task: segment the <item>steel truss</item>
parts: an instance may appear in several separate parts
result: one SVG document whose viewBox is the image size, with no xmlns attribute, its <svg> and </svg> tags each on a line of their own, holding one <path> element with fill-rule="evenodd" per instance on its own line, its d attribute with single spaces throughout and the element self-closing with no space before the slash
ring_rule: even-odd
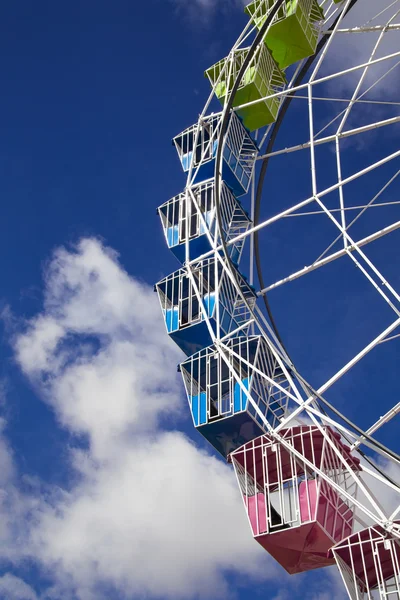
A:
<svg viewBox="0 0 400 600">
<path fill-rule="evenodd" d="M 324 19 L 312 25 L 322 43 L 304 82 L 296 83 L 304 61 L 286 72 L 286 82 L 271 66 L 271 58 L 265 59 L 262 67 L 269 78 L 264 95 L 238 104 L 236 93 L 247 86 L 249 69 L 255 69 L 269 32 L 288 6 L 285 0 L 255 0 L 251 19 L 227 56 L 209 74 L 213 89 L 197 122 L 174 139 L 187 179 L 185 191 L 159 208 L 168 246 L 182 246 L 183 268 L 156 285 L 169 332 L 176 331 L 176 340 L 189 356 L 181 367 L 194 423 L 221 454 L 231 457 L 254 537 L 277 558 L 281 554 L 273 548 L 279 534 L 287 540 L 288 530 L 317 522 L 332 553 L 319 567 L 336 561 L 350 598 L 400 598 L 400 522 L 400 487 L 361 451 L 368 448 L 398 466 L 400 458 L 371 436 L 400 412 L 398 403 L 364 432 L 336 410 L 332 411 L 324 394 L 367 355 L 383 343 L 400 337 L 400 293 L 365 251 L 368 245 L 398 230 L 400 221 L 389 214 L 387 225 L 359 238 L 349 230 L 372 208 L 383 210 L 397 208 L 400 198 L 382 201 L 398 180 L 400 150 L 393 151 L 347 173 L 343 144 L 368 132 L 393 128 L 400 120 L 398 115 L 373 120 L 370 111 L 368 123 L 356 127 L 349 123 L 360 106 L 398 108 L 400 102 L 371 97 L 399 66 L 400 49 L 386 51 L 387 39 L 399 30 L 400 0 L 388 2 L 365 22 L 355 26 L 346 26 L 346 16 L 357 10 L 362 19 L 363 0 L 323 0 Z M 394 320 L 316 391 L 297 369 L 280 340 L 279 334 L 255 303 L 255 299 L 346 256 L 394 314 Z M 312 262 L 257 290 L 253 290 L 254 236 L 290 217 L 315 218 L 326 218 L 337 234 Z M 309 153 L 311 195 L 256 223 L 254 198 L 258 163 L 302 151 Z M 274 125 L 269 122 L 259 134 L 248 136 L 238 118 L 261 106 L 277 108 L 277 119 L 287 98 L 307 100 L 308 140 L 264 153 Z M 336 39 L 350 39 L 352 34 L 376 35 L 368 58 L 357 65 L 324 74 Z M 357 204 L 348 189 L 372 174 L 385 172 L 392 170 L 376 193 Z M 335 182 L 327 186 L 319 184 L 319 149 L 331 148 L 335 163 Z M 207 332 L 196 347 L 195 339 L 185 346 L 180 340 L 187 328 L 203 322 Z M 250 282 L 246 280 L 237 268 L 246 238 L 250 239 Z M 325 107 L 342 102 L 345 109 L 322 125 L 318 103 Z M 352 96 L 327 95 L 333 85 L 352 76 Z M 237 198 L 250 190 L 252 197 L 250 219 Z M 387 509 L 382 500 L 389 492 L 396 497 L 398 508 Z M 227 433 L 228 423 L 240 422 L 242 428 L 239 438 Z M 221 113 L 209 113 L 215 94 L 224 105 Z M 238 183 L 234 195 L 225 182 L 232 172 Z M 360 559 L 363 547 L 375 557 L 370 565 Z M 193 252 L 193 239 L 202 236 L 207 243 Z M 213 175 L 205 184 L 201 174 L 212 163 Z M 308 560 L 303 558 L 290 572 L 301 570 Z M 316 459 L 317 440 L 321 440 L 321 455 Z M 354 218 L 349 218 L 350 211 L 358 211 Z M 251 455 L 251 470 L 245 465 Z M 176 306 L 176 318 L 170 311 Z"/>
</svg>

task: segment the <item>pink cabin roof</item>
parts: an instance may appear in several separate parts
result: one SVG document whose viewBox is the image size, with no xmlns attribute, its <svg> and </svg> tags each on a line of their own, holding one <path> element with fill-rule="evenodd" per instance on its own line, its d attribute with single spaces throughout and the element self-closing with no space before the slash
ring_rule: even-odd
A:
<svg viewBox="0 0 400 600">
<path fill-rule="evenodd" d="M 399 565 L 400 561 L 400 541 L 394 538 L 380 526 L 377 525 L 353 534 L 338 544 L 335 548 L 330 551 L 330 556 L 334 553 L 343 560 L 345 564 L 354 569 L 354 571 L 360 582 L 367 584 L 370 589 L 374 589 L 378 584 L 378 570 L 375 563 L 377 556 L 374 557 L 374 551 L 378 552 L 379 560 L 380 579 L 386 581 L 392 578 L 394 574 L 394 570 L 393 557 L 390 551 L 385 549 L 383 542 L 386 537 L 394 541 L 393 549 Z"/>
<path fill-rule="evenodd" d="M 286 440 L 299 452 L 319 469 L 329 465 L 330 468 L 343 468 L 342 463 L 328 444 L 324 435 L 317 426 L 310 426 L 306 425 L 285 429 L 280 432 L 281 437 Z M 273 439 L 270 435 L 266 434 L 247 443 L 231 453 L 229 459 L 234 458 L 260 485 L 264 485 L 264 476 L 262 459 L 263 451 L 266 455 L 268 468 L 268 484 L 278 483 L 278 478 L 276 454 L 272 449 Z M 341 441 L 339 434 L 329 427 L 324 427 L 323 429 L 350 467 L 356 471 L 361 471 L 360 460 L 350 454 L 350 448 Z M 292 475 L 290 453 L 281 444 L 280 459 L 280 467 L 282 471 L 281 480 L 289 479 Z M 301 465 L 296 465 L 296 475 L 302 474 Z M 329 454 L 329 462 L 327 458 L 327 450 Z"/>
</svg>

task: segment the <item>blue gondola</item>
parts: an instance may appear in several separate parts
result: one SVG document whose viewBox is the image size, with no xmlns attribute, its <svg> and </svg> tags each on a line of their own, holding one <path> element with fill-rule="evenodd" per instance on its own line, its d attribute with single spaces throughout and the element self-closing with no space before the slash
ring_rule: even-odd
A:
<svg viewBox="0 0 400 600">
<path fill-rule="evenodd" d="M 221 113 L 208 115 L 200 122 L 193 125 L 178 135 L 172 140 L 176 147 L 184 172 L 188 172 L 192 168 L 193 179 L 192 184 L 201 182 L 214 177 L 215 164 L 221 125 Z M 256 144 L 236 113 L 231 113 L 226 131 L 223 157 L 222 178 L 238 197 L 248 192 L 256 156 L 257 148 Z"/>
<path fill-rule="evenodd" d="M 226 352 L 227 363 L 213 345 L 203 349 L 183 362 L 180 368 L 183 377 L 194 424 L 199 431 L 224 458 L 233 450 L 267 431 L 263 417 L 274 427 L 285 413 L 288 398 L 285 393 L 287 382 L 278 363 L 261 336 L 244 337 L 233 337 L 225 343 L 234 353 Z M 248 392 L 259 410 L 248 400 Z M 264 379 L 260 372 L 265 373 L 271 380 Z"/>
<path fill-rule="evenodd" d="M 197 185 L 173 198 L 158 208 L 158 213 L 160 217 L 168 246 L 180 262 L 183 264 L 187 258 L 186 253 L 186 241 L 189 245 L 189 255 L 190 259 L 198 258 L 212 249 L 211 240 L 215 240 L 217 233 L 217 216 L 214 189 L 214 179 Z M 232 244 L 228 242 L 247 231 L 250 226 L 251 221 L 247 213 L 226 184 L 222 182 L 220 198 L 220 206 L 221 224 L 224 238 L 227 243 L 228 254 L 233 262 L 238 263 L 241 256 L 244 238 Z M 216 240 L 220 245 L 220 235 Z"/>
<path fill-rule="evenodd" d="M 219 314 L 221 335 L 226 335 L 241 327 L 248 321 L 250 316 L 248 308 L 219 260 L 216 268 L 215 257 L 200 261 L 191 268 L 193 280 L 189 279 L 187 269 L 180 269 L 156 284 L 156 289 L 158 293 L 168 333 L 171 337 L 188 356 L 212 343 L 212 337 L 205 318 L 207 314 L 212 331 L 217 332 L 217 310 Z M 236 270 L 236 275 L 241 291 L 249 304 L 254 307 L 256 299 L 255 292 L 240 272 Z M 200 304 L 196 291 L 197 286 L 201 300 Z M 248 326 L 241 330 L 244 335 L 248 330 Z"/>
</svg>

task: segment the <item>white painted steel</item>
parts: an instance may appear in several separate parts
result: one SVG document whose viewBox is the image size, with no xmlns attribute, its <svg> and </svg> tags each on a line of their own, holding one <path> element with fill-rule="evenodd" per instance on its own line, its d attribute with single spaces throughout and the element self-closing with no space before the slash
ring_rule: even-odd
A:
<svg viewBox="0 0 400 600">
<path fill-rule="evenodd" d="M 343 456 L 327 432 L 327 426 L 333 427 L 350 442 L 354 453 L 362 445 L 374 448 L 387 458 L 391 455 L 384 449 L 375 447 L 371 435 L 382 425 L 398 414 L 398 405 L 381 418 L 363 436 L 322 411 L 320 401 L 323 394 L 371 351 L 376 352 L 381 343 L 397 337 L 391 335 L 400 324 L 400 293 L 362 248 L 375 241 L 380 240 L 400 227 L 400 219 L 392 220 L 386 226 L 356 240 L 348 231 L 363 213 L 371 208 L 383 210 L 397 207 L 398 201 L 375 202 L 392 185 L 400 171 L 390 177 L 371 201 L 347 203 L 349 185 L 379 170 L 398 163 L 400 150 L 391 151 L 344 176 L 345 159 L 341 144 L 375 130 L 390 130 L 400 123 L 400 115 L 383 117 L 370 113 L 369 123 L 345 128 L 358 106 L 397 108 L 400 103 L 393 98 L 371 99 L 364 97 L 388 78 L 399 65 L 400 48 L 387 50 L 380 56 L 380 51 L 389 34 L 393 37 L 399 29 L 400 0 L 388 4 L 365 23 L 347 27 L 344 14 L 351 0 L 345 0 L 340 4 L 322 1 L 326 16 L 321 31 L 332 33 L 304 83 L 295 84 L 301 65 L 291 72 L 286 87 L 257 101 L 249 102 L 231 111 L 227 132 L 223 132 L 221 126 L 229 109 L 227 96 L 222 112 L 215 114 L 210 112 L 213 95 L 212 91 L 196 124 L 181 134 L 181 142 L 175 143 L 181 156 L 189 135 L 194 153 L 188 172 L 186 191 L 180 200 L 180 221 L 188 223 L 196 212 L 196 232 L 205 231 L 211 249 L 198 258 L 190 256 L 189 235 L 180 236 L 186 248 L 186 261 L 178 276 L 179 286 L 185 277 L 190 281 L 190 296 L 188 304 L 197 306 L 196 319 L 206 321 L 213 346 L 204 351 L 215 357 L 229 381 L 230 390 L 237 384 L 264 430 L 272 440 L 290 452 L 295 465 L 301 463 L 339 494 L 349 506 L 356 507 L 353 520 L 363 527 L 372 522 L 385 531 L 398 530 L 393 522 L 397 513 L 389 514 L 367 481 Z M 339 233 L 334 242 L 327 240 L 327 247 L 314 262 L 281 278 L 256 293 L 260 296 L 325 266 L 339 258 L 350 259 L 396 316 L 396 320 L 315 391 L 298 372 L 259 307 L 254 305 L 254 299 L 229 259 L 230 248 L 234 246 L 241 252 L 244 241 L 250 236 L 250 284 L 254 279 L 254 236 L 292 216 L 308 217 L 317 213 L 326 217 Z M 215 144 L 221 146 L 222 158 L 215 171 L 222 182 L 222 163 L 227 146 L 242 163 L 244 188 L 248 176 L 252 192 L 251 218 L 254 218 L 256 176 L 255 163 L 266 158 L 284 157 L 301 150 L 309 151 L 311 196 L 304 197 L 254 226 L 245 219 L 235 228 L 227 204 L 224 183 L 217 191 L 219 208 L 210 219 L 199 203 L 197 176 L 202 165 L 214 157 Z M 273 126 L 261 132 L 259 150 L 243 137 L 243 132 L 235 113 L 273 98 L 281 107 L 286 98 L 307 99 L 308 140 L 266 154 L 264 149 Z M 341 479 L 328 468 L 319 469 L 282 437 L 282 430 L 299 420 L 310 424 L 324 436 L 327 450 L 341 465 L 345 478 Z M 378 35 L 372 45 L 368 60 L 361 59 L 359 64 L 323 73 L 336 37 L 341 34 L 341 40 L 353 37 L 356 45 L 361 35 Z M 248 360 L 235 350 L 234 340 L 251 326 L 251 331 L 263 339 L 264 356 L 283 375 L 275 379 L 270 368 Z M 318 151 L 333 145 L 336 168 L 336 182 L 320 187 L 318 177 Z M 214 90 L 223 76 L 230 78 L 236 57 L 251 44 L 256 32 L 250 22 L 234 45 L 224 68 L 214 83 Z M 344 109 L 321 128 L 316 125 L 316 103 L 323 101 L 326 108 L 338 102 L 345 104 Z M 332 89 L 332 97 L 321 97 L 320 89 L 351 76 L 355 77 L 353 91 L 347 99 Z M 363 466 L 361 471 L 384 490 L 397 494 L 400 503 L 400 488 L 371 467 Z M 213 397 L 215 415 L 208 399 L 208 419 L 226 417 L 232 409 L 232 391 L 228 406 L 218 391 Z M 241 368 L 254 375 L 270 391 L 264 395 L 244 387 Z M 338 565 L 350 597 L 354 597 L 354 570 L 338 561 Z M 190 365 L 192 359 L 186 360 L 185 383 L 189 395 L 199 389 L 199 382 L 194 381 Z M 221 330 L 227 303 L 233 315 L 240 315 L 231 331 Z M 204 296 L 212 288 L 215 298 L 214 325 L 204 303 Z M 267 418 L 266 405 L 275 397 L 280 397 L 281 408 L 272 420 Z M 158 285 L 160 299 L 164 312 L 170 300 Z M 371 84 L 368 79 L 374 68 L 383 69 Z M 213 283 L 202 274 L 213 264 Z M 300 214 L 299 210 L 316 204 L 318 210 Z M 339 205 L 331 207 L 332 193 L 338 194 Z M 343 246 L 340 250 L 329 253 L 338 239 Z M 349 210 L 360 210 L 357 216 L 349 222 Z M 334 126 L 336 131 L 321 138 L 321 133 Z M 247 473 L 240 473 L 237 478 L 242 486 Z M 384 24 L 375 23 L 384 13 L 386 17 Z M 284 523 L 293 525 L 297 519 L 287 518 Z M 305 91 L 305 96 L 298 95 L 297 91 Z M 338 17 L 334 28 L 331 23 Z M 202 150 L 195 156 L 198 146 Z M 357 0 L 361 6 L 365 0 Z"/>
</svg>

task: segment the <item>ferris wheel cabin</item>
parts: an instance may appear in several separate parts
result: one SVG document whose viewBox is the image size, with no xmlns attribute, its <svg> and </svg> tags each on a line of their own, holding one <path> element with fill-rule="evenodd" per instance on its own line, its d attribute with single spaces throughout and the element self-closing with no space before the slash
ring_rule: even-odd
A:
<svg viewBox="0 0 400 600">
<path fill-rule="evenodd" d="M 277 116 L 280 103 L 280 99 L 275 97 L 266 98 L 276 92 L 282 90 L 286 80 L 284 75 L 274 60 L 268 48 L 264 45 L 260 45 L 250 62 L 241 81 L 233 101 L 234 107 L 265 98 L 262 102 L 236 111 L 241 118 L 245 127 L 251 131 L 256 130 L 275 121 Z M 223 104 L 225 99 L 230 93 L 249 52 L 250 48 L 234 50 L 233 55 L 220 61 L 208 69 L 206 73 L 217 97 Z"/>
<path fill-rule="evenodd" d="M 286 390 L 288 383 L 276 359 L 272 354 L 262 336 L 241 336 L 225 341 L 227 350 L 224 354 L 225 360 L 214 346 L 200 350 L 181 364 L 181 370 L 195 427 L 225 459 L 234 449 L 267 431 L 262 416 L 274 427 L 278 425 L 286 410 L 287 400 Z M 252 398 L 257 410 L 249 400 L 248 395 Z"/>
<path fill-rule="evenodd" d="M 351 600 L 368 600 L 376 598 L 377 591 L 380 598 L 386 598 L 390 600 L 398 600 L 400 596 L 400 539 L 394 534 L 384 530 L 381 526 L 376 525 L 358 532 L 345 539 L 332 548 L 332 552 Z"/>
<path fill-rule="evenodd" d="M 230 455 L 236 474 L 253 534 L 258 543 L 272 555 L 288 573 L 293 574 L 331 565 L 335 560 L 327 553 L 332 546 L 352 533 L 353 529 L 354 503 L 357 487 L 351 474 L 346 465 L 354 472 L 360 471 L 360 461 L 350 454 L 350 449 L 340 441 L 340 436 L 326 426 L 322 432 L 316 425 L 296 427 L 280 431 L 282 440 L 278 441 L 268 435 L 257 438 L 236 450 Z M 315 469 L 329 475 L 330 482 L 323 478 Z"/>
<path fill-rule="evenodd" d="M 302 59 L 314 55 L 317 46 L 319 29 L 318 25 L 324 18 L 323 11 L 316 0 L 286 0 L 279 9 L 263 41 L 271 52 L 280 69 L 284 69 Z M 275 0 L 255 0 L 244 9 L 259 30 L 266 20 L 268 14 L 275 4 Z"/>
<path fill-rule="evenodd" d="M 188 172 L 192 167 L 193 183 L 199 183 L 214 177 L 215 166 L 218 144 L 222 121 L 222 113 L 217 113 L 204 117 L 201 122 L 191 126 L 173 139 L 184 171 Z M 235 113 L 231 113 L 226 131 L 223 157 L 222 178 L 237 197 L 247 193 L 253 171 L 257 149 L 258 148 L 239 118 Z"/>
<path fill-rule="evenodd" d="M 186 354 L 190 355 L 212 344 L 212 337 L 205 318 L 207 318 L 212 329 L 216 334 L 218 323 L 217 310 L 219 314 L 219 328 L 223 336 L 231 333 L 248 322 L 250 317 L 249 309 L 243 300 L 236 286 L 223 267 L 220 261 L 212 257 L 201 261 L 190 267 L 191 278 L 186 268 L 181 269 L 166 277 L 155 286 L 160 302 L 169 335 Z M 237 281 L 241 291 L 250 306 L 254 306 L 256 299 L 254 288 L 250 286 L 245 277 L 236 270 Z M 249 330 L 247 326 L 242 331 L 244 335 Z"/>
<path fill-rule="evenodd" d="M 217 234 L 217 221 L 214 186 L 214 180 L 210 180 L 192 187 L 190 191 L 184 192 L 176 196 L 158 208 L 158 213 L 160 217 L 168 246 L 180 262 L 184 264 L 186 257 L 186 241 L 188 240 L 190 258 L 196 258 L 207 252 L 212 248 L 207 232 L 213 240 Z M 238 263 L 241 255 L 244 239 L 229 244 L 230 240 L 247 231 L 251 223 L 248 214 L 223 181 L 221 187 L 220 201 L 221 225 L 229 256 L 234 263 Z"/>
</svg>

